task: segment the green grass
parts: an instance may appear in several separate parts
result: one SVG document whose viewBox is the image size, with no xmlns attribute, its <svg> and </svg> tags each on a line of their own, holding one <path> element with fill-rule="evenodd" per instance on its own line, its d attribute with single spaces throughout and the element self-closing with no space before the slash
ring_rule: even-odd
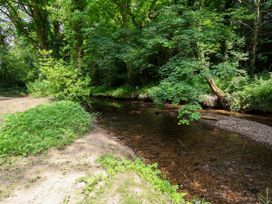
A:
<svg viewBox="0 0 272 204">
<path fill-rule="evenodd" d="M 4 120 L 4 123 L 0 130 L 0 157 L 17 156 L 26 156 L 32 154 L 36 154 L 46 150 L 52 147 L 61 147 L 72 142 L 77 137 L 81 136 L 89 130 L 93 121 L 93 116 L 86 112 L 79 104 L 68 101 L 62 101 L 45 105 L 41 105 L 24 112 L 7 115 Z"/>
<path fill-rule="evenodd" d="M 161 172 L 157 169 L 157 164 L 149 165 L 145 165 L 141 160 L 137 159 L 133 161 L 121 159 L 106 155 L 101 157 L 98 161 L 106 171 L 106 174 L 100 174 L 96 176 L 84 177 L 80 180 L 86 183 L 86 186 L 84 190 L 86 197 L 84 203 L 104 203 L 114 197 L 119 197 L 119 203 L 129 204 L 127 203 L 172 203 L 179 204 L 183 203 L 192 204 L 197 203 L 204 204 L 208 202 L 198 200 L 190 201 L 186 201 L 184 198 L 186 194 L 178 192 L 178 186 L 172 184 L 162 176 Z M 135 174 L 142 180 L 135 179 Z M 139 193 L 135 192 L 135 188 Z M 102 201 L 104 202 L 97 202 Z"/>
</svg>

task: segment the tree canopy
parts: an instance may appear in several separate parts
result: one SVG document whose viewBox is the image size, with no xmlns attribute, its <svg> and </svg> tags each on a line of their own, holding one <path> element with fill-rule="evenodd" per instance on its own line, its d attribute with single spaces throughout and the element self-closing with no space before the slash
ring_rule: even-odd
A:
<svg viewBox="0 0 272 204">
<path fill-rule="evenodd" d="M 267 101 L 272 91 L 263 84 L 271 82 L 272 58 L 271 48 L 272 44 L 271 34 L 272 30 L 272 0 L 225 0 L 221 1 L 209 0 L 93 0 L 0 0 L 0 36 L 1 46 L 0 61 L 1 65 L 0 74 L 1 84 L 17 85 L 24 86 L 35 81 L 44 79 L 46 75 L 41 76 L 41 66 L 42 50 L 48 51 L 55 62 L 51 63 L 53 69 L 55 64 L 62 64 L 67 67 L 78 70 L 76 75 L 89 79 L 89 86 L 112 89 L 124 86 L 136 87 L 153 86 L 150 95 L 157 101 L 201 103 L 207 104 L 212 101 L 219 106 L 230 106 L 236 109 L 247 109 L 248 105 L 244 95 L 250 96 L 255 101 L 256 93 L 251 92 L 255 83 L 265 90 L 261 97 L 260 101 Z M 250 90 L 245 94 L 246 87 Z"/>
</svg>

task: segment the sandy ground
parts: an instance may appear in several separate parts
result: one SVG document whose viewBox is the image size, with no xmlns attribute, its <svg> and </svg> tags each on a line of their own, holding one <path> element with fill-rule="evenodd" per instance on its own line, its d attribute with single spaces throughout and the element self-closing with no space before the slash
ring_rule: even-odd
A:
<svg viewBox="0 0 272 204">
<path fill-rule="evenodd" d="M 0 95 L 0 115 L 3 114 L 18 112 L 21 112 L 41 104 L 48 103 L 49 99 L 45 98 L 41 98 L 23 97 L 1 97 Z"/>
<path fill-rule="evenodd" d="M 120 157 L 133 158 L 134 154 L 129 148 L 121 145 L 103 129 L 97 127 L 84 137 L 75 141 L 74 143 L 62 149 L 55 149 L 51 150 L 47 153 L 36 156 L 32 156 L 25 158 L 17 158 L 10 164 L 0 164 L 0 204 L 48 204 L 71 203 L 77 203 L 82 200 L 82 192 L 83 184 L 76 181 L 81 177 L 87 175 L 94 175 L 104 171 L 97 165 L 96 160 L 100 155 L 109 154 Z M 47 99 L 35 99 L 26 97 L 24 98 L 13 98 L 0 100 L 0 114 L 26 110 L 39 104 L 47 102 Z"/>
<path fill-rule="evenodd" d="M 133 158 L 134 156 L 133 152 L 128 148 L 119 144 L 119 143 L 110 138 L 107 132 L 97 127 L 95 130 L 83 138 L 77 140 L 71 145 L 62 150 L 52 150 L 47 153 L 39 156 L 20 159 L 9 165 L 0 166 L 0 181 L 1 185 L 0 189 L 4 195 L 6 191 L 6 193 L 8 198 L 1 198 L 3 199 L 0 203 L 11 204 L 43 204 L 74 203 L 78 203 L 82 198 L 82 183 L 78 183 L 77 180 L 81 177 L 87 175 L 95 175 L 98 173 L 103 172 L 96 163 L 97 158 L 101 155 L 108 154 L 114 155 L 120 157 Z"/>
</svg>

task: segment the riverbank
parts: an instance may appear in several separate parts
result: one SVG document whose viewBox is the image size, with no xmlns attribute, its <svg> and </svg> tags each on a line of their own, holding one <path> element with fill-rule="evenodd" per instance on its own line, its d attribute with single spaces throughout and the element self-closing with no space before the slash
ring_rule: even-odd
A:
<svg viewBox="0 0 272 204">
<path fill-rule="evenodd" d="M 189 126 L 181 126 L 177 125 L 177 110 L 169 107 L 162 108 L 150 103 L 130 101 L 122 102 L 114 100 L 105 100 L 101 99 L 93 102 L 92 106 L 96 111 L 101 113 L 98 122 L 103 128 L 112 133 L 121 144 L 128 146 L 147 163 L 158 163 L 160 169 L 167 178 L 173 183 L 181 185 L 181 191 L 187 191 L 189 195 L 203 198 L 216 204 L 262 203 L 259 196 L 264 196 L 267 188 L 272 189 L 272 177 L 270 173 L 272 170 L 272 164 L 271 162 L 272 150 L 266 146 L 258 143 L 234 133 L 206 125 L 200 121 L 191 123 Z M 271 190 L 269 196 L 271 197 Z"/>
<path fill-rule="evenodd" d="M 246 114 L 231 112 L 225 110 L 207 109 L 209 110 L 202 109 L 204 110 L 200 110 L 201 118 L 200 122 L 208 126 L 209 127 L 216 128 L 230 132 L 235 133 L 254 141 L 263 144 L 267 145 L 272 149 L 272 118 L 269 114 L 268 116 L 260 115 Z M 171 110 L 177 113 L 178 109 L 183 106 L 172 105 L 168 104 L 164 106 L 166 110 Z"/>
<path fill-rule="evenodd" d="M 130 149 L 119 144 L 110 138 L 107 132 L 97 127 L 95 130 L 88 134 L 83 138 L 77 140 L 72 144 L 62 149 L 53 149 L 44 154 L 22 158 L 14 158 L 11 164 L 4 164 L 0 165 L 0 181 L 1 185 L 0 190 L 0 203 L 7 204 L 12 204 L 16 203 L 25 204 L 31 203 L 33 204 L 50 203 L 54 204 L 69 203 L 77 203 L 84 199 L 84 194 L 81 192 L 85 185 L 81 182 L 77 182 L 78 179 L 83 176 L 96 175 L 103 172 L 103 170 L 96 162 L 100 155 L 108 154 L 124 158 L 134 158 L 134 154 Z"/>
<path fill-rule="evenodd" d="M 177 94 L 172 93 L 170 98 L 166 97 L 167 93 L 162 92 L 157 97 L 157 86 L 151 85 L 140 87 L 136 87 L 125 85 L 127 86 L 123 86 L 115 88 L 108 88 L 104 86 L 91 87 L 91 96 L 94 97 L 106 99 L 111 99 L 123 101 L 138 101 L 153 102 L 159 99 L 160 103 L 164 103 L 160 100 L 162 100 L 166 103 L 171 103 L 172 99 L 173 100 L 183 101 L 184 99 L 179 95 L 180 99 L 174 97 Z M 241 113 L 257 114 L 268 115 L 272 115 L 272 106 L 268 104 L 270 99 L 266 99 L 269 100 L 263 104 L 257 103 L 244 105 L 240 104 L 239 99 L 234 96 L 230 95 L 229 104 L 227 104 L 231 107 L 217 107 L 216 102 L 215 104 L 214 98 L 207 95 L 201 95 L 200 98 L 202 98 L 201 102 L 199 102 L 203 107 L 205 109 L 211 109 L 222 108 L 226 110 L 233 111 L 238 111 Z"/>
<path fill-rule="evenodd" d="M 105 202 L 126 203 L 132 200 L 136 203 L 179 203 L 184 201 L 185 194 L 176 191 L 177 187 L 171 184 L 162 176 L 154 165 L 146 165 L 138 160 L 134 160 L 136 156 L 133 150 L 126 145 L 122 145 L 118 139 L 110 132 L 97 125 L 94 129 L 81 138 L 74 141 L 72 144 L 50 149 L 46 152 L 36 155 L 22 156 L 12 156 L 0 158 L 0 203 L 7 204 L 26 204 L 30 203 L 34 204 L 49 203 L 56 204 L 67 203 L 73 203 L 99 201 Z M 28 97 L 21 98 L 3 98 L 0 102 L 2 109 L 0 116 L 8 113 L 23 112 L 22 114 L 29 112 L 28 109 L 35 110 L 42 107 L 33 108 L 39 105 L 50 103 L 49 99 L 36 99 Z M 113 161 L 121 167 L 111 166 Z M 102 160 L 100 158 L 105 155 L 111 155 Z M 29 124 L 35 124 L 35 118 Z M 114 168 L 115 174 L 111 174 Z M 49 120 L 51 116 L 46 116 Z M 37 114 L 41 111 L 36 111 Z"/>
<path fill-rule="evenodd" d="M 201 122 L 211 127 L 213 127 L 225 130 L 231 132 L 235 133 L 248 138 L 256 142 L 261 143 L 267 145 L 271 148 L 272 148 L 272 127 L 261 123 L 248 120 L 231 116 L 227 116 L 215 114 L 207 113 L 203 113 L 204 118 L 206 117 L 209 118 L 213 118 L 213 120 L 208 119 L 202 119 Z"/>
<path fill-rule="evenodd" d="M 253 140 L 254 141 L 271 146 L 272 149 L 272 119 L 271 114 L 268 113 L 259 115 L 246 113 L 230 112 L 231 111 L 212 109 L 204 109 L 200 110 L 202 117 L 201 122 L 206 125 L 235 133 Z M 152 102 L 151 98 L 144 94 L 141 98 L 139 93 L 130 95 L 127 94 L 123 95 L 114 95 L 100 94 L 94 96 L 98 98 L 120 101 L 131 101 L 138 102 L 136 101 Z M 162 110 L 162 111 L 167 110 L 171 110 L 177 112 L 183 105 L 164 104 Z"/>
<path fill-rule="evenodd" d="M 105 87 L 101 86 L 99 87 L 92 87 L 91 90 L 91 96 L 100 98 L 120 100 L 127 100 L 150 101 L 151 103 L 152 99 L 150 96 L 150 91 L 152 87 L 153 86 L 148 86 L 139 88 L 137 87 L 124 86 L 117 88 L 109 89 Z"/>
</svg>

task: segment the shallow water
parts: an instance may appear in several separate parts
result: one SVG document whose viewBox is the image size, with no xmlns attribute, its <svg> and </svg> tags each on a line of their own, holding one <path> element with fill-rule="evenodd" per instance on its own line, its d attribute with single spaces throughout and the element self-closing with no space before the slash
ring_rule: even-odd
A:
<svg viewBox="0 0 272 204">
<path fill-rule="evenodd" d="M 217 204 L 230 203 L 260 203 L 259 195 L 265 195 L 267 188 L 272 190 L 272 150 L 262 145 L 256 143 L 232 133 L 212 128 L 207 127 L 200 122 L 193 123 L 189 126 L 177 126 L 176 112 L 173 110 L 163 110 L 149 103 L 133 102 L 120 102 L 105 100 L 96 100 L 93 104 L 93 109 L 100 113 L 100 117 L 99 124 L 124 144 L 129 146 L 135 151 L 137 155 L 143 158 L 148 162 L 157 162 L 164 175 L 168 178 L 175 184 L 182 185 L 181 190 L 189 192 L 190 197 L 197 196 Z"/>
</svg>

